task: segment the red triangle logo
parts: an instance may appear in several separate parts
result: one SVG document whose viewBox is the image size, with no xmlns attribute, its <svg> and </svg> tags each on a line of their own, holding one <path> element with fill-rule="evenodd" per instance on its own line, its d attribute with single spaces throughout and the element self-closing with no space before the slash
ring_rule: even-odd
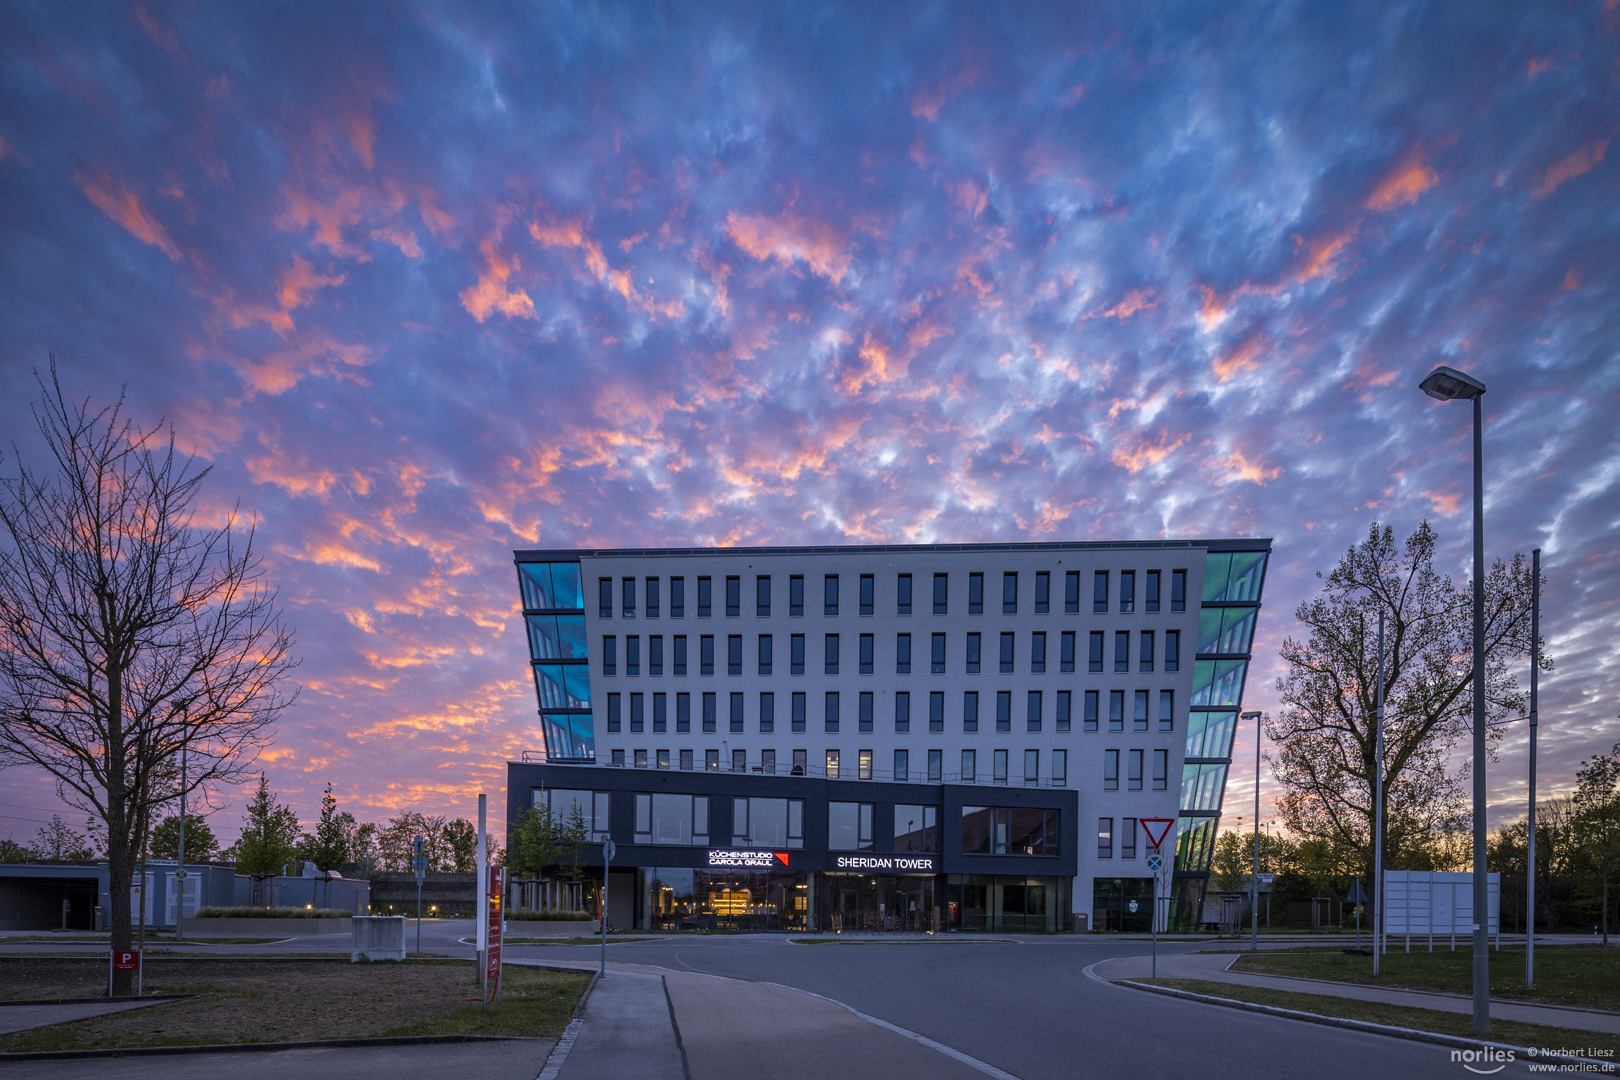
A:
<svg viewBox="0 0 1620 1080">
<path fill-rule="evenodd" d="M 1156 851 L 1161 846 L 1175 822 L 1174 818 L 1141 818 L 1140 823 L 1146 833 L 1150 844 Z"/>
<path fill-rule="evenodd" d="M 775 852 L 775 857 L 781 864 L 785 866 L 789 865 L 789 857 L 788 853 L 780 852 Z"/>
</svg>

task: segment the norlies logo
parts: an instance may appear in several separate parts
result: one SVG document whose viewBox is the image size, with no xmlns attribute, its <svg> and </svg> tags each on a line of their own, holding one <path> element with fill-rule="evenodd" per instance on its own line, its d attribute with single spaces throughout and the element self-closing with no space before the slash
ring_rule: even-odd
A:
<svg viewBox="0 0 1620 1080">
<path fill-rule="evenodd" d="M 1482 1046 L 1479 1050 L 1451 1050 L 1451 1060 L 1455 1063 L 1461 1063 L 1465 1069 L 1479 1075 L 1493 1075 L 1503 1070 L 1507 1065 L 1515 1060 L 1515 1051 Z"/>
</svg>

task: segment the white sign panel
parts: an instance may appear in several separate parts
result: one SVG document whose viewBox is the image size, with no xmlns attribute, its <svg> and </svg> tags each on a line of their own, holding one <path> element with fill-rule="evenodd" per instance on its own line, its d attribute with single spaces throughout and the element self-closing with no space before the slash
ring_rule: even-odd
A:
<svg viewBox="0 0 1620 1080">
<path fill-rule="evenodd" d="M 712 868 L 773 869 L 780 869 L 789 865 L 789 853 L 753 850 L 712 849 L 708 852 L 707 865 Z"/>
<path fill-rule="evenodd" d="M 1473 878 L 1472 873 L 1400 871 L 1386 871 L 1384 887 L 1384 932 L 1393 935 L 1471 935 L 1474 927 Z M 1487 932 L 1499 933 L 1500 911 L 1500 874 L 1487 874 L 1488 908 Z"/>
</svg>

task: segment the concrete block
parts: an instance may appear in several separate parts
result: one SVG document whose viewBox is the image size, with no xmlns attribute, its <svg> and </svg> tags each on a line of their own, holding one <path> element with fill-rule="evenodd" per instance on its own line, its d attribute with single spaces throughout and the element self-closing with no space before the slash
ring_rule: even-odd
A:
<svg viewBox="0 0 1620 1080">
<path fill-rule="evenodd" d="M 352 942 L 351 961 L 370 960 L 394 960 L 403 961 L 406 957 L 405 930 L 406 919 L 402 916 L 355 916 L 352 920 Z"/>
</svg>

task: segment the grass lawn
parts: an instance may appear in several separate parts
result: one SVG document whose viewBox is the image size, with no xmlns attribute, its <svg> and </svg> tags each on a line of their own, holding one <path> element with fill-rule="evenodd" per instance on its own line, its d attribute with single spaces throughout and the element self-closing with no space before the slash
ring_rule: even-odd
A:
<svg viewBox="0 0 1620 1080">
<path fill-rule="evenodd" d="M 1393 946 L 1381 959 L 1381 973 L 1372 975 L 1372 956 L 1348 955 L 1338 950 L 1265 951 L 1242 954 L 1232 970 L 1464 994 L 1472 993 L 1472 948 L 1418 950 L 1415 943 L 1411 954 Z M 1597 946 L 1543 946 L 1536 953 L 1536 989 L 1527 989 L 1524 984 L 1525 949 L 1521 946 L 1490 950 L 1490 985 L 1492 997 L 1528 1002 L 1620 1011 L 1620 949 Z"/>
<path fill-rule="evenodd" d="M 1472 1013 L 1455 1013 L 1390 1005 L 1330 996 L 1260 988 L 1203 980 L 1165 979 L 1142 979 L 1133 981 L 1251 1003 L 1473 1039 Z M 1514 1022 L 1492 1018 L 1489 1041 L 1533 1048 L 1576 1050 L 1608 1061 L 1620 1055 L 1620 1038 L 1603 1033 Z"/>
<path fill-rule="evenodd" d="M 149 961 L 143 978 L 146 995 L 196 994 L 200 996 L 97 1018 L 0 1036 L 0 1052 L 294 1041 L 410 1035 L 486 1035 L 557 1038 L 568 1023 L 590 975 L 513 965 L 504 969 L 503 1000 L 486 1014 L 480 1012 L 473 963 L 433 961 L 362 964 L 320 962 L 267 964 L 250 960 L 189 962 L 181 957 Z M 6 961 L 0 970 L 4 998 L 95 997 L 105 993 L 105 964 L 47 958 Z"/>
</svg>

